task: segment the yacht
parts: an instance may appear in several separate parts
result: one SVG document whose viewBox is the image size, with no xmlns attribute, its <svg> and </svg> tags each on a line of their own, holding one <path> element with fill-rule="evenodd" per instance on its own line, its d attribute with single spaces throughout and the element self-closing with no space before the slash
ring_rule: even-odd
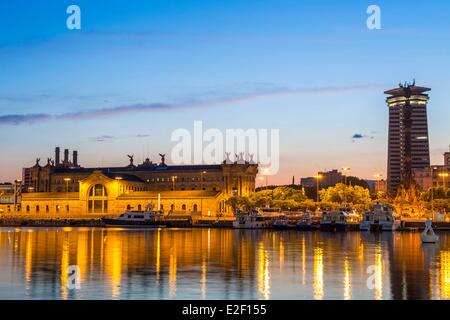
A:
<svg viewBox="0 0 450 320">
<path fill-rule="evenodd" d="M 312 216 L 308 213 L 305 213 L 299 220 L 296 225 L 296 229 L 306 231 L 311 230 L 315 230 L 319 229 L 320 225 L 320 223 L 317 216 Z"/>
<path fill-rule="evenodd" d="M 360 231 L 391 231 L 399 229 L 401 225 L 401 221 L 398 218 L 393 207 L 388 205 L 384 205 L 378 203 L 373 206 L 372 210 L 364 213 L 363 215 L 363 219 L 360 224 Z"/>
<path fill-rule="evenodd" d="M 242 229 L 260 229 L 271 228 L 274 222 L 281 214 L 281 210 L 276 208 L 263 208 L 256 211 L 253 210 L 249 212 L 241 212 L 239 211 L 236 215 L 236 219 L 233 223 L 233 228 Z"/>
<path fill-rule="evenodd" d="M 342 206 L 338 210 L 330 211 L 323 211 L 322 215 L 322 219 L 320 223 L 320 231 L 347 231 L 353 227 L 357 226 L 360 220 L 360 216 L 349 206 Z"/>
<path fill-rule="evenodd" d="M 276 229 L 285 230 L 296 229 L 298 223 L 303 216 L 305 214 L 301 212 L 281 212 L 281 216 L 275 219 L 273 223 L 273 227 Z"/>
<path fill-rule="evenodd" d="M 127 210 L 117 217 L 106 217 L 102 218 L 102 220 L 106 226 L 123 227 L 147 228 L 150 227 L 164 227 L 163 214 L 159 211 L 154 211 L 152 205 L 149 205 L 144 211 L 140 210 Z"/>
</svg>

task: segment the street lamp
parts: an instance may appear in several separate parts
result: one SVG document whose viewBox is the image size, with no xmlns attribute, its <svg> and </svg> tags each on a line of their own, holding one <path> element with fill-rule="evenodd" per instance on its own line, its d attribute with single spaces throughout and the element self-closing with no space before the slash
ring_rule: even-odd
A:
<svg viewBox="0 0 450 320">
<path fill-rule="evenodd" d="M 203 190 L 203 175 L 207 173 L 206 171 L 203 171 L 200 173 L 201 177 L 201 190 Z"/>
<path fill-rule="evenodd" d="M 120 182 L 123 178 L 120 176 L 116 176 L 115 179 L 117 183 L 117 196 L 119 196 L 120 190 L 120 186 L 119 188 Z"/>
<path fill-rule="evenodd" d="M 175 191 L 175 181 L 177 178 L 177 176 L 173 176 L 171 177 L 172 183 L 172 191 Z"/>
<path fill-rule="evenodd" d="M 65 183 L 66 181 L 66 191 L 68 194 L 68 185 L 71 180 L 71 178 L 67 178 L 69 177 L 65 178 L 64 179 Z"/>
<path fill-rule="evenodd" d="M 434 182 L 433 184 L 434 176 L 434 171 L 435 169 L 436 171 L 437 167 L 432 167 L 430 168 L 431 172 L 431 211 L 433 215 L 434 209 Z"/>
<path fill-rule="evenodd" d="M 447 189 L 446 180 L 446 179 L 449 175 L 449 173 L 445 172 L 443 172 L 438 174 L 440 178 L 441 176 L 443 181 L 443 187 L 445 193 Z"/>
<path fill-rule="evenodd" d="M 345 172 L 350 171 L 350 167 L 343 167 L 342 170 L 344 173 L 344 186 L 345 184 L 344 191 L 344 202 L 346 205 L 347 201 L 347 194 L 346 190 L 347 186 L 347 174 L 346 176 Z"/>
<path fill-rule="evenodd" d="M 322 175 L 318 174 L 313 177 L 316 179 L 316 187 L 317 185 L 316 192 L 316 201 L 318 204 L 319 200 L 319 181 L 322 177 Z"/>
</svg>

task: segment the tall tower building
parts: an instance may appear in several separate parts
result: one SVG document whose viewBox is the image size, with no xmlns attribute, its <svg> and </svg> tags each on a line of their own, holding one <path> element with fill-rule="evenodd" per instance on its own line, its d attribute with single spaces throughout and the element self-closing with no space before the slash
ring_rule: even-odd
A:
<svg viewBox="0 0 450 320">
<path fill-rule="evenodd" d="M 388 192 L 394 196 L 401 185 L 408 189 L 413 182 L 412 170 L 416 168 L 425 168 L 430 166 L 429 141 L 427 119 L 427 104 L 430 97 L 425 93 L 432 89 L 416 86 L 414 81 L 413 84 L 399 84 L 398 88 L 385 91 L 385 94 L 389 95 L 386 100 L 389 111 L 388 163 L 387 174 L 387 184 Z"/>
</svg>

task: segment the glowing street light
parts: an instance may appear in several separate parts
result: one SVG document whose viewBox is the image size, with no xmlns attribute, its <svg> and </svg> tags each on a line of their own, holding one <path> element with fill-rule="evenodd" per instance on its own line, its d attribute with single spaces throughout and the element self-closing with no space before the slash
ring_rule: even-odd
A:
<svg viewBox="0 0 450 320">
<path fill-rule="evenodd" d="M 316 201 L 318 204 L 319 200 L 319 182 L 320 180 L 323 176 L 319 174 L 315 175 L 314 177 L 316 180 L 316 187 L 317 185 L 316 192 Z"/>
<path fill-rule="evenodd" d="M 120 189 L 119 184 L 120 186 L 120 182 L 123 178 L 120 176 L 116 176 L 115 179 L 117 183 L 117 196 L 119 196 Z"/>
<path fill-rule="evenodd" d="M 345 184 L 344 191 L 344 202 L 346 205 L 347 201 L 347 194 L 346 190 L 347 184 L 347 174 L 345 174 L 345 172 L 350 171 L 350 167 L 343 167 L 342 170 L 344 173 L 344 186 Z"/>
<path fill-rule="evenodd" d="M 68 194 L 68 185 L 71 180 L 72 179 L 67 177 L 63 179 L 66 183 L 66 191 Z"/>
<path fill-rule="evenodd" d="M 175 182 L 177 178 L 177 176 L 171 176 L 172 184 L 172 190 L 175 191 Z"/>
<path fill-rule="evenodd" d="M 447 190 L 446 179 L 449 175 L 449 173 L 445 172 L 441 172 L 443 173 L 439 173 L 438 176 L 441 177 L 442 177 L 443 183 L 443 188 L 445 192 Z"/>
<path fill-rule="evenodd" d="M 201 177 L 201 188 L 203 191 L 203 175 L 207 173 L 207 171 L 203 171 L 200 173 Z"/>
</svg>

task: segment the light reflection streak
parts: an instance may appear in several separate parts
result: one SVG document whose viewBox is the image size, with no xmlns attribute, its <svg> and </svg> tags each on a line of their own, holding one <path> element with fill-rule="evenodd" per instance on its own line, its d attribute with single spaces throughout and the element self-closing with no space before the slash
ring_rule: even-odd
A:
<svg viewBox="0 0 450 320">
<path fill-rule="evenodd" d="M 207 269 L 206 264 L 206 258 L 204 255 L 202 258 L 202 265 L 201 284 L 201 299 L 206 299 L 206 289 L 207 291 L 206 282 Z"/>
<path fill-rule="evenodd" d="M 306 250 L 305 237 L 303 234 L 302 243 L 302 285 L 305 285 L 306 281 Z"/>
<path fill-rule="evenodd" d="M 377 246 L 375 250 L 375 293 L 374 298 L 377 300 L 382 300 L 383 296 L 383 270 L 382 251 L 381 246 Z"/>
<path fill-rule="evenodd" d="M 270 299 L 270 280 L 269 261 L 268 252 L 264 249 L 264 245 L 261 241 L 258 248 L 258 289 L 262 299 L 266 300 Z"/>
<path fill-rule="evenodd" d="M 350 272 L 350 268 L 349 263 L 347 255 L 344 260 L 344 300 L 351 300 L 351 287 Z"/>
<path fill-rule="evenodd" d="M 449 298 L 450 300 L 450 251 L 442 251 L 440 255 L 440 283 L 438 283 L 437 288 L 438 286 L 441 290 L 440 294 L 440 298 L 448 300 Z"/>
<path fill-rule="evenodd" d="M 33 233 L 30 232 L 26 234 L 26 244 L 25 265 L 25 274 L 26 290 L 28 291 L 30 288 L 31 277 L 32 267 L 33 247 Z"/>
<path fill-rule="evenodd" d="M 69 234 L 68 232 L 64 232 L 62 233 L 63 237 L 62 249 L 61 258 L 61 268 L 60 272 L 61 272 L 60 276 L 61 280 L 61 294 L 63 299 L 67 299 L 68 295 L 68 290 L 66 286 L 67 284 L 68 278 L 69 256 L 70 254 L 69 249 Z"/>
<path fill-rule="evenodd" d="M 169 297 L 173 299 L 176 295 L 177 281 L 177 265 L 176 246 L 175 248 L 174 246 L 170 248 L 169 267 Z"/>
<path fill-rule="evenodd" d="M 314 260 L 313 283 L 313 289 L 314 299 L 318 300 L 322 300 L 324 296 L 324 274 L 323 253 L 323 249 L 317 246 L 314 250 Z"/>
</svg>

